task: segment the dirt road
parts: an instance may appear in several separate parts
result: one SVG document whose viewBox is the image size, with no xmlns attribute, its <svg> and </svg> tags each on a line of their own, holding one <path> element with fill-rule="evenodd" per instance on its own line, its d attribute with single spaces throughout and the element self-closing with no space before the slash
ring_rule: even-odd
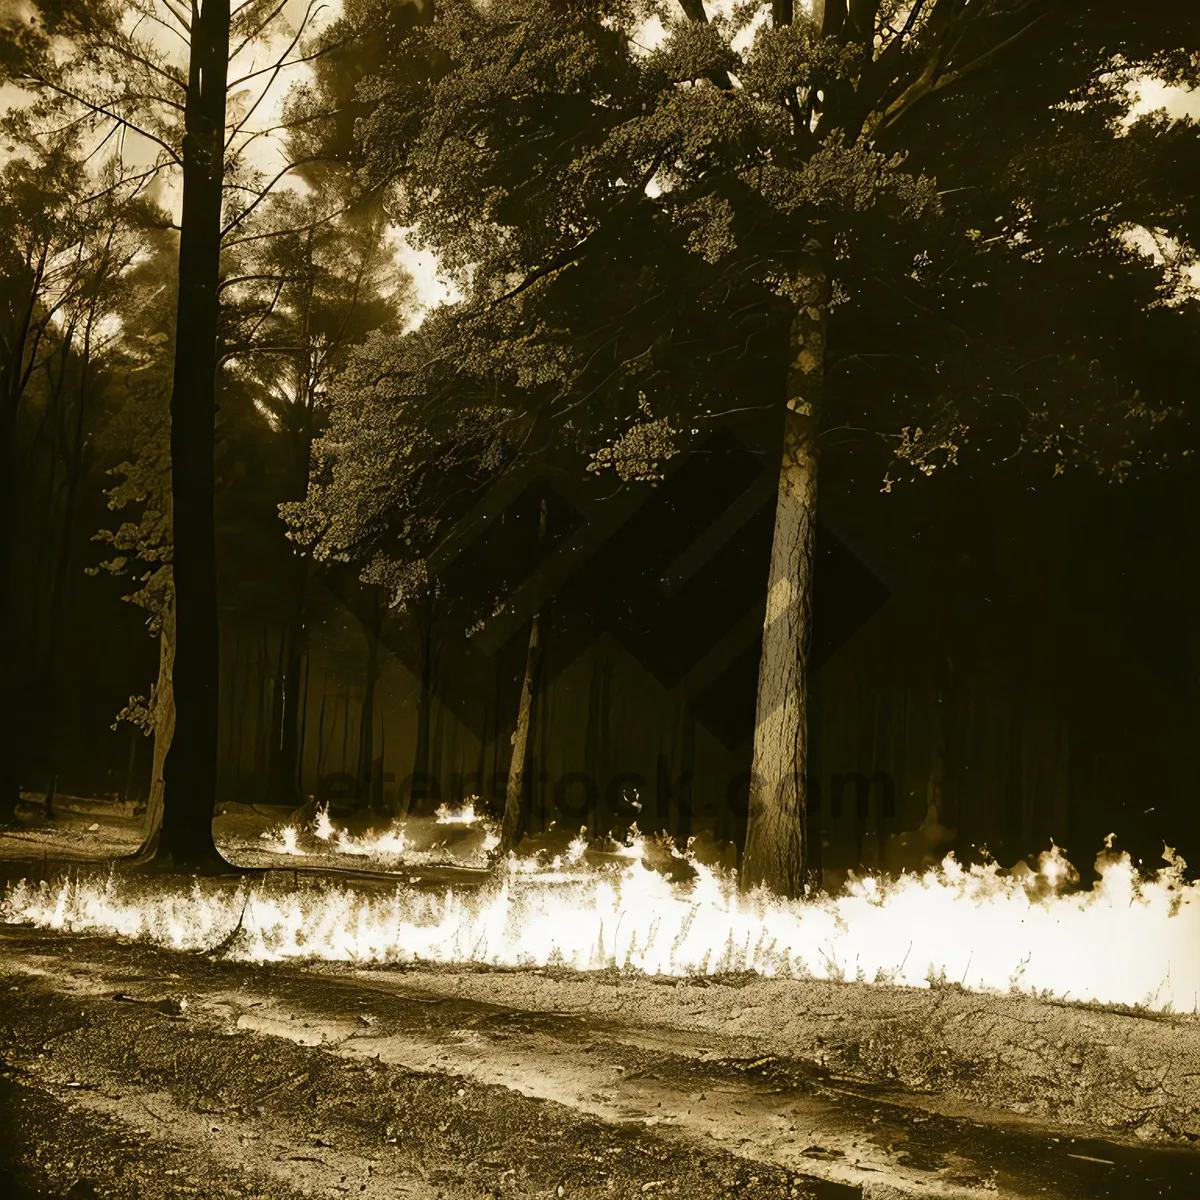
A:
<svg viewBox="0 0 1200 1200">
<path fill-rule="evenodd" d="M 848 1042 L 813 1031 L 867 1029 L 862 988 L 783 993 L 770 980 L 695 984 L 518 973 L 250 966 L 129 944 L 8 928 L 0 931 L 0 1038 L 3 1044 L 4 1182 L 14 1195 L 156 1197 L 583 1197 L 996 1197 L 1083 1198 L 1200 1195 L 1200 1152 L 1185 1133 L 1164 1146 L 1128 1136 L 972 1102 L 964 1089 L 872 1085 L 868 1068 L 844 1074 Z M 1169 1023 L 1083 1013 L 1129 1036 L 1168 1041 Z M 820 1037 L 829 1049 L 826 1059 L 794 1052 L 806 1038 Z M 974 1003 L 951 995 L 948 1028 Z M 774 987 L 791 1018 L 770 1015 Z M 1038 1017 L 1018 1004 L 1014 1022 Z"/>
</svg>

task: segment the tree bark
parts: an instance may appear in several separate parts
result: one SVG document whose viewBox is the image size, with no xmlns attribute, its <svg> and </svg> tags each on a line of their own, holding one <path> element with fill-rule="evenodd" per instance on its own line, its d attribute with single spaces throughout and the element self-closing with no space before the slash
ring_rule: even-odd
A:
<svg viewBox="0 0 1200 1200">
<path fill-rule="evenodd" d="M 779 479 L 758 684 L 747 833 L 741 880 L 744 889 L 761 885 L 783 896 L 798 897 L 804 892 L 808 753 L 807 724 L 808 661 L 811 630 L 813 555 L 816 525 L 817 475 L 817 436 L 822 395 L 828 282 L 824 270 L 812 265 L 795 283 L 790 331 L 783 450 Z"/>
<path fill-rule="evenodd" d="M 528 822 L 528 814 L 524 805 L 525 779 L 531 743 L 530 732 L 537 695 L 541 663 L 540 612 L 536 612 L 532 618 L 525 671 L 519 703 L 517 723 L 512 740 L 512 752 L 506 787 L 506 796 L 498 849 L 499 855 L 504 856 L 514 849 L 525 832 Z M 544 547 L 547 535 L 547 502 L 542 498 L 539 509 L 538 542 Z"/>
<path fill-rule="evenodd" d="M 417 733 L 412 772 L 405 795 L 401 797 L 401 816 L 422 815 L 421 810 L 427 805 L 430 780 L 431 742 L 432 686 L 434 660 L 433 638 L 434 610 L 434 599 L 431 595 L 427 600 L 422 631 L 421 673 L 417 712 Z"/>
<path fill-rule="evenodd" d="M 168 600 L 160 633 L 160 657 L 158 675 L 154 692 L 154 719 L 152 768 L 149 794 L 143 827 L 144 833 L 142 846 L 136 856 L 140 859 L 151 859 L 157 854 L 164 811 L 165 788 L 164 769 L 174 732 L 176 716 L 173 681 L 173 669 L 175 657 L 175 617 L 173 600 Z"/>
<path fill-rule="evenodd" d="M 268 796 L 272 803 L 286 805 L 303 803 L 304 798 L 301 784 L 302 724 L 301 680 L 307 648 L 307 609 L 311 560 L 305 555 L 294 555 L 289 563 L 287 575 L 288 603 L 282 658 L 283 663 L 276 702 L 268 767 Z M 310 383 L 305 389 L 302 407 L 307 415 L 293 446 L 293 479 L 288 498 L 303 501 L 308 491 L 312 457 L 311 406 L 312 388 Z M 310 230 L 308 241 L 308 264 L 311 268 L 313 234 Z M 308 303 L 311 309 L 311 288 Z"/>
<path fill-rule="evenodd" d="M 49 645 L 47 653 L 47 671 L 49 679 L 50 710 L 48 716 L 50 744 L 49 765 L 50 782 L 44 804 L 45 816 L 52 819 L 59 768 L 59 735 L 61 675 L 59 660 L 62 640 L 64 612 L 69 587 L 73 545 L 72 540 L 80 486 L 84 468 L 84 445 L 89 395 L 90 358 L 97 303 L 93 296 L 85 327 L 74 428 L 70 447 L 65 455 L 66 477 L 63 523 L 52 585 L 49 621 Z"/>
<path fill-rule="evenodd" d="M 503 856 L 514 849 L 525 832 L 527 817 L 524 802 L 524 785 L 530 742 L 531 718 L 537 694 L 541 657 L 540 632 L 540 613 L 535 613 L 532 619 L 525 672 L 519 704 L 517 723 L 513 736 L 511 762 L 507 780 L 505 806 L 502 820 L 498 853 Z"/>
<path fill-rule="evenodd" d="M 0 431 L 0 824 L 16 824 L 16 807 L 20 799 L 20 778 L 16 762 L 15 728 L 16 710 L 15 679 L 15 639 L 12 632 L 12 548 L 14 528 L 15 490 L 13 472 L 15 467 L 16 407 L 5 394 L 3 398 L 4 412 L 0 417 L 3 427 Z"/>
<path fill-rule="evenodd" d="M 212 823 L 217 783 L 219 647 L 214 506 L 215 482 L 215 410 L 225 121 L 231 0 L 206 0 L 193 14 L 183 150 L 183 191 L 180 241 L 178 313 L 172 393 L 170 399 L 176 640 L 174 667 L 175 729 L 163 771 L 165 791 L 159 855 L 177 866 L 224 866 L 213 839 Z"/>
<path fill-rule="evenodd" d="M 15 529 L 16 490 L 14 477 L 18 463 L 16 445 L 18 430 L 18 412 L 32 361 L 26 362 L 35 312 L 47 261 L 47 252 L 44 247 L 29 285 L 27 302 L 0 375 L 0 824 L 14 824 L 21 793 L 18 753 L 15 636 L 12 628 L 15 586 L 13 556 Z"/>
<path fill-rule="evenodd" d="M 284 633 L 283 662 L 277 698 L 277 714 L 273 719 L 272 741 L 269 762 L 268 792 L 271 804 L 300 804 L 303 799 L 300 782 L 301 708 L 300 699 L 305 647 L 305 603 L 308 580 L 306 559 L 297 556 L 287 623 Z"/>
<path fill-rule="evenodd" d="M 306 651 L 303 656 L 303 669 L 302 690 L 297 691 L 296 702 L 299 725 L 296 758 L 296 787 L 303 798 L 304 766 L 307 741 L 309 695 L 309 682 L 311 666 L 311 654 Z"/>
<path fill-rule="evenodd" d="M 370 808 L 373 793 L 372 783 L 374 755 L 374 739 L 375 693 L 378 674 L 378 654 L 381 616 L 369 632 L 364 695 L 361 708 L 359 727 L 359 740 L 356 779 L 357 798 Z"/>
</svg>

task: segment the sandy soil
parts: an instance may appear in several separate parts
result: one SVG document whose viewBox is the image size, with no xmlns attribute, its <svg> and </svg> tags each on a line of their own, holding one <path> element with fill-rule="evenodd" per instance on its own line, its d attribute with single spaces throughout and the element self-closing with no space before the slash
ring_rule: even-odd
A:
<svg viewBox="0 0 1200 1200">
<path fill-rule="evenodd" d="M 1200 1151 L 1173 1118 L 1110 1121 L 1123 1084 L 1098 1077 L 1099 1053 L 1156 1056 L 1162 1087 L 1177 1089 L 1197 1080 L 1196 1024 L 1011 1001 L 983 1014 L 979 997 L 836 985 L 727 980 L 706 984 L 511 972 L 357 970 L 326 965 L 257 967 L 119 942 L 9 929 L 0 930 L 0 1101 L 12 1115 L 2 1161 L 11 1189 L 39 1187 L 59 1196 L 639 1197 L 658 1193 L 689 1197 L 1123 1197 L 1200 1195 Z M 1040 1076 L 1058 1108 L 1019 1115 L 996 1105 L 998 1069 L 1016 1093 Z M 1014 1049 L 1032 1036 L 1050 1065 L 1036 1069 Z M 953 1084 L 958 1064 L 983 1058 L 968 1086 Z M 1070 1030 L 1081 1056 L 1054 1044 Z M 930 1055 L 932 1030 L 949 1054 Z M 1177 1138 L 1180 1149 L 1148 1142 Z M 1081 1094 L 1104 1090 L 1103 1104 Z"/>
<path fill-rule="evenodd" d="M 1021 995 L 983 995 L 948 986 L 926 990 L 818 981 L 769 980 L 755 976 L 733 979 L 657 980 L 636 976 L 545 972 L 409 971 L 405 973 L 406 986 L 435 993 L 624 1023 L 648 1030 L 671 1030 L 705 1040 L 719 1035 L 730 1052 L 748 1055 L 768 1053 L 813 1064 L 828 1080 L 894 1086 L 912 1094 L 913 1101 L 933 1111 L 975 1115 L 996 1110 L 1149 1141 L 1200 1144 L 1200 1019 L 1050 1003 Z"/>
</svg>

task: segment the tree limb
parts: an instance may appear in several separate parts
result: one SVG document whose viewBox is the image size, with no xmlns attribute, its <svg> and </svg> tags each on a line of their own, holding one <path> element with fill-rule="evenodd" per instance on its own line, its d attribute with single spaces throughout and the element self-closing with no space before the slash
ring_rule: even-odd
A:
<svg viewBox="0 0 1200 1200">
<path fill-rule="evenodd" d="M 79 104 L 92 113 L 106 117 L 127 129 L 155 143 L 167 152 L 176 165 L 182 166 L 182 161 L 175 149 L 162 138 L 137 125 L 98 102 L 90 101 L 74 92 L 41 76 L 29 75 L 23 77 L 36 86 L 46 88 Z"/>
</svg>

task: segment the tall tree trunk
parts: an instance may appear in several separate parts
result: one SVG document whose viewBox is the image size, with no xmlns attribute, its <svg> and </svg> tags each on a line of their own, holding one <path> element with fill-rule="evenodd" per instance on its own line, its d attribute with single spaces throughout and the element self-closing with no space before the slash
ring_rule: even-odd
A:
<svg viewBox="0 0 1200 1200">
<path fill-rule="evenodd" d="M 261 644 L 250 673 L 254 703 L 254 724 L 250 773 L 250 789 L 252 794 L 261 796 L 268 776 L 271 738 L 274 725 L 274 683 L 281 673 L 277 658 L 273 666 L 269 623 L 264 618 Z M 242 777 L 240 771 L 235 769 L 233 773 L 234 787 L 240 792 Z"/>
<path fill-rule="evenodd" d="M 581 824 L 595 836 L 604 824 L 607 786 L 613 772 L 611 726 L 611 701 L 614 660 L 611 644 L 599 642 L 593 645 L 591 656 L 591 681 L 589 693 L 587 725 L 584 753 L 584 769 L 590 785 Z"/>
<path fill-rule="evenodd" d="M 790 332 L 783 451 L 778 487 L 758 685 L 748 820 L 741 881 L 744 888 L 762 885 L 783 896 L 798 897 L 804 891 L 808 751 L 807 734 L 808 659 L 811 630 L 813 555 L 816 525 L 817 475 L 817 439 L 822 395 L 828 281 L 823 269 L 812 264 L 795 282 Z"/>
<path fill-rule="evenodd" d="M 0 375 L 0 824 L 14 824 L 21 793 L 18 757 L 20 742 L 17 728 L 16 659 L 16 637 L 13 628 L 15 580 L 13 559 L 15 528 L 18 414 L 21 400 L 33 366 L 39 336 L 34 329 L 34 316 L 48 260 L 48 246 L 43 246 L 31 278 L 23 313 Z"/>
<path fill-rule="evenodd" d="M 176 714 L 173 681 L 176 625 L 173 600 L 169 600 L 163 619 L 160 634 L 160 657 L 158 675 L 154 691 L 154 711 L 152 768 L 149 794 L 143 826 L 143 843 L 137 857 L 142 860 L 154 857 L 157 853 L 165 808 L 164 804 L 165 792 L 164 769 L 174 733 Z"/>
<path fill-rule="evenodd" d="M 16 761 L 17 747 L 15 724 L 17 711 L 15 674 L 16 664 L 15 647 L 16 641 L 11 628 L 12 620 L 13 566 L 12 561 L 14 526 L 15 486 L 13 475 L 17 459 L 15 451 L 17 405 L 6 394 L 0 398 L 4 404 L 0 432 L 0 824 L 16 824 L 16 806 L 20 799 L 20 777 Z"/>
<path fill-rule="evenodd" d="M 677 806 L 676 831 L 676 841 L 680 848 L 686 848 L 692 835 L 692 824 L 693 808 L 696 792 L 694 779 L 695 763 L 696 717 L 694 700 L 686 696 L 682 704 L 681 722 L 681 745 L 678 770 L 683 782 L 679 795 L 675 798 Z"/>
<path fill-rule="evenodd" d="M 530 735 L 535 703 L 537 698 L 541 664 L 540 611 L 532 616 L 525 671 L 519 703 L 517 721 L 512 740 L 512 752 L 506 788 L 505 808 L 502 820 L 498 850 L 502 856 L 513 850 L 525 832 L 528 824 L 528 814 L 523 803 L 525 796 L 525 779 L 531 742 Z M 543 498 L 540 502 L 538 524 L 538 543 L 544 548 L 547 535 L 547 503 Z"/>
<path fill-rule="evenodd" d="M 374 723 L 375 695 L 378 672 L 378 651 L 380 636 L 380 623 L 378 618 L 369 634 L 364 695 L 362 703 L 359 726 L 359 739 L 356 778 L 356 798 L 369 806 L 373 790 L 371 786 L 374 754 Z"/>
<path fill-rule="evenodd" d="M 300 804 L 303 798 L 300 785 L 301 693 L 306 633 L 305 624 L 305 594 L 308 586 L 307 560 L 297 556 L 284 639 L 276 715 L 274 715 L 269 770 L 268 795 L 272 804 Z"/>
<path fill-rule="evenodd" d="M 269 701 L 269 725 L 266 750 L 266 781 L 268 798 L 272 796 L 277 755 L 282 739 L 284 710 L 287 699 L 287 691 L 284 677 L 285 673 L 285 659 L 287 651 L 287 633 L 286 628 L 280 631 L 276 659 L 271 677 L 272 684 Z"/>
<path fill-rule="evenodd" d="M 527 827 L 527 815 L 524 804 L 525 778 L 529 752 L 531 721 L 537 694 L 541 657 L 540 632 L 540 613 L 535 613 L 532 619 L 524 678 L 520 697 L 517 722 L 512 741 L 512 753 L 506 788 L 506 797 L 498 850 L 500 855 L 506 855 L 515 848 Z"/>
<path fill-rule="evenodd" d="M 277 726 L 273 731 L 268 772 L 268 795 L 271 803 L 288 805 L 303 803 L 301 779 L 302 732 L 301 681 L 304 668 L 307 636 L 306 622 L 311 559 L 303 555 L 294 555 L 287 566 L 288 607 L 284 641 L 283 664 L 278 697 Z M 307 494 L 312 462 L 311 403 L 303 406 L 308 415 L 293 446 L 293 479 L 287 498 L 302 501 Z M 311 264 L 313 231 L 308 236 L 308 260 Z M 306 313 L 306 324 L 311 314 L 311 293 Z M 304 396 L 311 398 L 311 385 L 306 385 Z"/>
<path fill-rule="evenodd" d="M 59 735 L 61 674 L 59 668 L 64 613 L 69 585 L 73 546 L 72 541 L 79 490 L 83 469 L 84 436 L 86 425 L 91 345 L 97 302 L 93 299 L 85 329 L 75 424 L 70 448 L 67 454 L 66 487 L 62 533 L 55 565 L 51 596 L 47 668 L 49 679 L 50 710 L 48 716 L 50 744 L 49 763 L 49 784 L 44 805 L 46 818 L 52 818 L 59 768 Z"/>
<path fill-rule="evenodd" d="M 373 811 L 388 817 L 393 816 L 393 807 L 388 803 L 384 790 L 386 743 L 386 709 L 381 707 L 380 712 L 379 747 L 378 757 L 374 760 L 371 778 L 370 804 Z"/>
<path fill-rule="evenodd" d="M 317 762 L 318 800 L 325 798 L 319 794 L 323 791 L 323 779 L 326 754 L 325 722 L 326 706 L 328 695 L 328 674 L 323 672 L 322 677 L 322 694 L 318 717 L 317 752 Z"/>
<path fill-rule="evenodd" d="M 231 0 L 206 0 L 192 10 L 189 80 L 186 98 L 177 326 L 172 394 L 170 399 L 176 642 L 174 667 L 175 731 L 164 766 L 165 798 L 159 854 L 178 866 L 224 866 L 213 839 L 212 824 L 217 784 L 219 645 L 214 507 L 215 481 L 215 414 L 224 142 Z"/>
<path fill-rule="evenodd" d="M 303 675 L 301 685 L 302 690 L 298 690 L 296 700 L 299 722 L 296 758 L 296 784 L 298 792 L 303 796 L 304 766 L 307 741 L 309 695 L 309 684 L 311 665 L 311 654 L 306 652 L 303 656 Z"/>
<path fill-rule="evenodd" d="M 434 660 L 433 643 L 434 602 L 431 596 L 427 604 L 422 636 L 420 688 L 418 698 L 416 743 L 414 752 L 413 767 L 407 794 L 401 798 L 401 816 L 420 815 L 421 807 L 427 802 L 430 779 L 432 695 L 432 681 Z"/>
</svg>

